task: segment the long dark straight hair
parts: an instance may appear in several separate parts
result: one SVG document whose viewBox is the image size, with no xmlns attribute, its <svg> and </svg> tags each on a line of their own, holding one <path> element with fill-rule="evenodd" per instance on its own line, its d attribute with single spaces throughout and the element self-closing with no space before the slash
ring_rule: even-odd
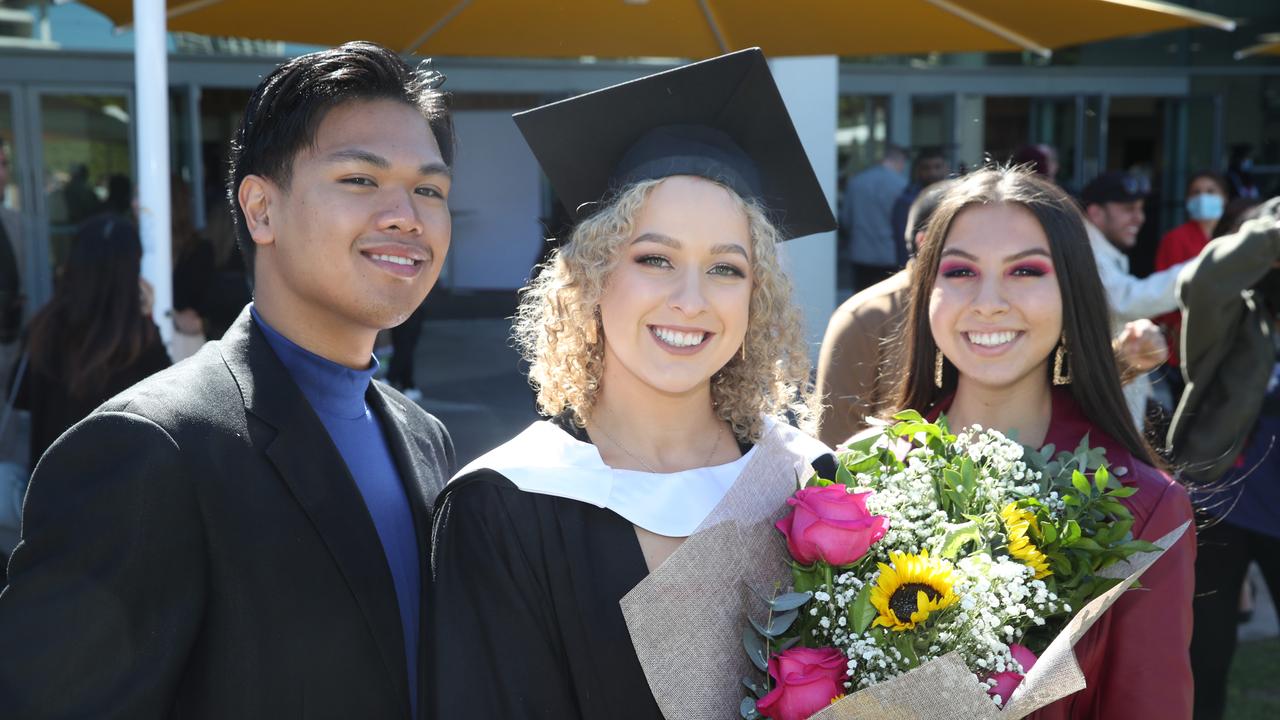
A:
<svg viewBox="0 0 1280 720">
<path fill-rule="evenodd" d="M 929 303 L 945 241 L 955 218 L 969 207 L 1008 203 L 1024 208 L 1034 215 L 1047 236 L 1063 305 L 1063 327 L 1071 376 L 1070 392 L 1090 422 L 1123 445 L 1137 459 L 1158 467 L 1157 457 L 1133 423 L 1121 387 L 1110 336 L 1109 309 L 1078 205 L 1056 185 L 1022 168 L 985 168 L 964 178 L 947 192 L 931 219 L 913 271 L 911 296 L 904 332 L 904 357 L 907 370 L 898 388 L 896 406 L 898 410 L 910 408 L 925 411 L 955 391 L 959 373 L 949 361 L 944 361 L 943 388 L 935 385 L 936 346 L 929 321 Z M 1051 364 L 1046 364 L 1046 375 L 1051 376 Z"/>
<path fill-rule="evenodd" d="M 131 220 L 117 215 L 102 215 L 87 220 L 78 229 L 52 299 L 32 320 L 29 338 L 30 367 L 66 383 L 67 392 L 74 398 L 91 398 L 101 393 L 113 373 L 135 362 L 158 336 L 154 323 L 142 314 L 139 281 L 142 250 L 138 231 Z"/>
</svg>

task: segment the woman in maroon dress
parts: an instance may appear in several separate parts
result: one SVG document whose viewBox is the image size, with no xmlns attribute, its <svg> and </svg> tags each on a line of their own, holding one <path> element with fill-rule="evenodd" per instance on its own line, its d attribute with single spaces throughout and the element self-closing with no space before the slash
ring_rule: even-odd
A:
<svg viewBox="0 0 1280 720">
<path fill-rule="evenodd" d="M 1134 516 L 1134 536 L 1154 541 L 1193 518 L 1187 491 L 1159 469 L 1160 462 L 1134 426 L 1127 411 L 1108 334 L 1106 301 L 1080 214 L 1071 200 L 1057 187 L 1024 171 L 992 168 L 972 174 L 949 192 L 931 220 L 913 277 L 914 290 L 904 338 L 907 371 L 896 406 L 946 413 L 953 429 L 977 424 L 1010 433 L 1026 445 L 1072 449 L 1087 435 L 1090 445 L 1105 447 L 1109 466 L 1127 469 L 1120 481 L 1139 490 L 1124 502 Z M 1195 542 L 1190 530 L 1141 577 L 1143 589 L 1126 592 L 1074 648 L 1088 687 L 1033 714 L 1036 719 L 1191 718 L 1192 688 L 1189 659 Z"/>
</svg>

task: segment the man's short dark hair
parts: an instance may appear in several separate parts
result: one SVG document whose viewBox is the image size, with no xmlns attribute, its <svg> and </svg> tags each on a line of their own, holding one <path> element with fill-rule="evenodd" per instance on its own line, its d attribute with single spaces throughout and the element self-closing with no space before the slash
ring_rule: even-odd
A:
<svg viewBox="0 0 1280 720">
<path fill-rule="evenodd" d="M 912 178 L 914 178 L 919 169 L 926 161 L 938 159 L 946 160 L 946 156 L 941 146 L 925 146 L 918 149 L 912 163 Z"/>
<path fill-rule="evenodd" d="M 420 111 L 428 122 L 446 165 L 452 165 L 454 152 L 454 130 L 446 93 L 440 87 L 445 77 L 431 69 L 427 60 L 414 70 L 392 51 L 370 42 L 350 42 L 334 48 L 303 55 L 282 64 L 262 80 L 249 99 L 240 124 L 231 142 L 227 193 L 239 245 L 251 273 L 255 247 L 238 203 L 238 189 L 247 175 L 264 176 L 287 190 L 290 182 L 293 162 L 298 153 L 313 144 L 322 119 L 333 107 L 350 102 L 386 99 L 401 101 Z"/>
<path fill-rule="evenodd" d="M 916 253 L 916 246 L 915 239 L 917 234 L 925 231 L 931 218 L 948 191 L 960 182 L 958 178 L 946 178 L 923 189 L 910 206 L 903 240 L 906 244 L 908 257 L 914 257 Z"/>
<path fill-rule="evenodd" d="M 891 143 L 886 144 L 882 158 L 884 161 L 893 160 L 900 160 L 904 162 L 909 159 L 909 152 L 905 147 Z"/>
</svg>

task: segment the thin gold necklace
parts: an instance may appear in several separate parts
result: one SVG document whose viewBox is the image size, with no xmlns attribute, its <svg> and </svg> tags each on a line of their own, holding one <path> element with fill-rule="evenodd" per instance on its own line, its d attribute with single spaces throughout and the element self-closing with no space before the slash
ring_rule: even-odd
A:
<svg viewBox="0 0 1280 720">
<path fill-rule="evenodd" d="M 597 426 L 609 441 L 620 449 L 628 456 L 639 464 L 647 471 L 654 474 L 663 474 L 654 469 L 640 457 L 633 453 L 623 444 L 614 437 L 604 426 L 597 423 Z M 724 423 L 720 422 L 715 440 L 707 456 L 699 467 L 707 467 L 719 446 L 721 437 L 723 435 Z M 609 413 L 610 420 L 612 420 L 612 413 Z"/>
</svg>

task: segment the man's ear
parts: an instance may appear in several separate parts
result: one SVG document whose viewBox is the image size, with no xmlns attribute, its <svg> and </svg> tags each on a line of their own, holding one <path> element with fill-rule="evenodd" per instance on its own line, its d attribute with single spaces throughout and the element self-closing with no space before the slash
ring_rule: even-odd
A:
<svg viewBox="0 0 1280 720">
<path fill-rule="evenodd" d="M 1085 214 L 1089 221 L 1096 226 L 1100 226 L 1105 223 L 1106 216 L 1104 208 L 1099 204 L 1090 204 L 1085 207 Z"/>
<path fill-rule="evenodd" d="M 241 181 L 237 194 L 237 199 L 249 233 L 254 243 L 259 246 L 271 245 L 275 242 L 274 230 L 271 224 L 271 213 L 273 202 L 276 196 L 276 186 L 267 178 L 257 175 L 248 175 Z"/>
</svg>

